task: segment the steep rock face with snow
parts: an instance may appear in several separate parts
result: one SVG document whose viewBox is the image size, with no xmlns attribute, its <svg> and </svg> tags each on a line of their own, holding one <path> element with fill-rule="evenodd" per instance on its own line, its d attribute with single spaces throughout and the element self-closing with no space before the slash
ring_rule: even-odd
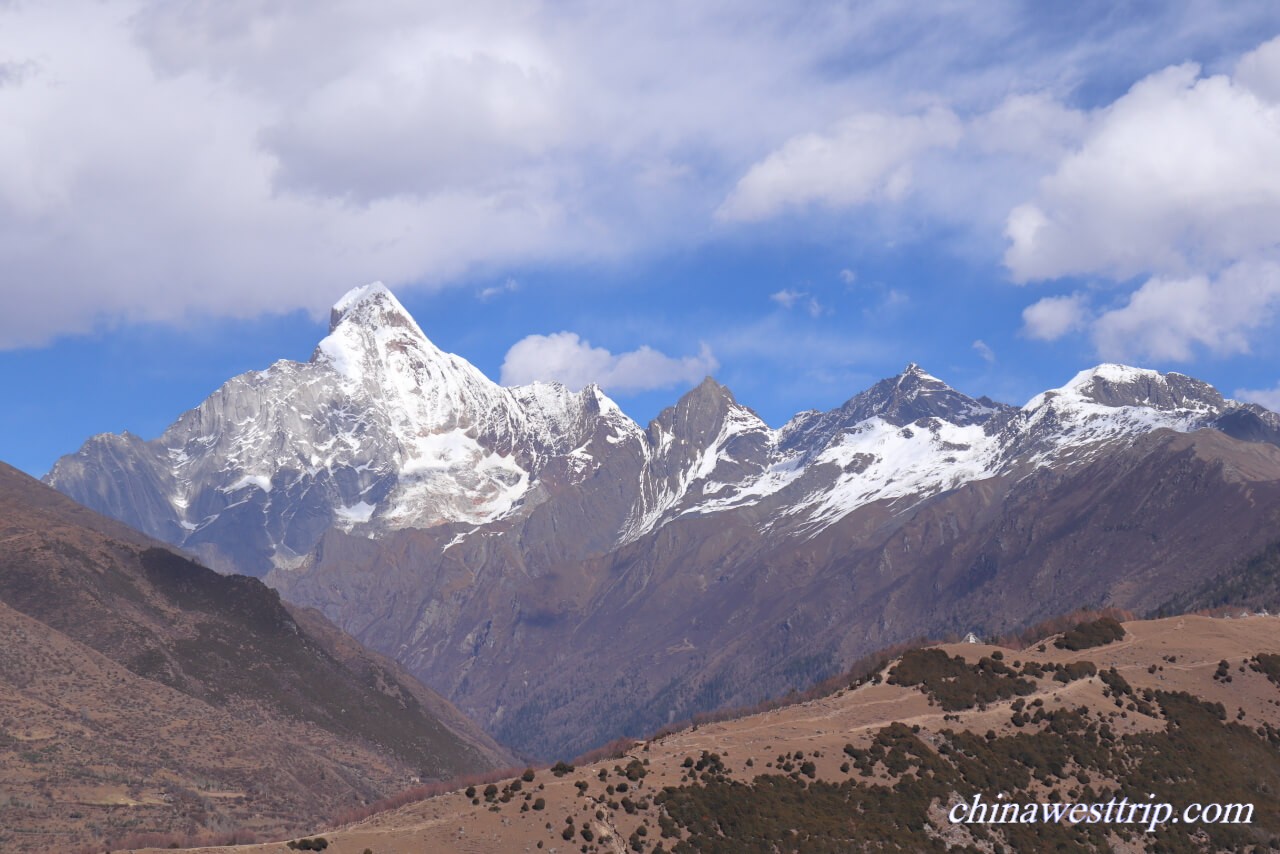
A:
<svg viewBox="0 0 1280 854">
<path fill-rule="evenodd" d="M 1018 407 L 968 397 L 914 364 L 828 412 L 804 412 L 774 430 L 709 377 L 642 430 L 597 388 L 574 392 L 552 383 L 502 389 L 464 360 L 436 349 L 390 293 L 378 285 L 355 290 L 335 305 L 330 331 L 308 363 L 285 362 L 233 379 L 152 442 L 128 435 L 95 437 L 53 469 L 48 482 L 85 504 L 190 550 L 218 566 L 262 575 L 293 601 L 315 606 L 365 643 L 398 659 L 510 744 L 538 755 L 561 755 L 719 705 L 750 702 L 806 683 L 877 647 L 920 634 L 1004 630 L 1081 606 L 1153 607 L 1268 544 L 1280 520 L 1280 415 L 1233 402 L 1193 377 L 1101 364 Z"/>
<path fill-rule="evenodd" d="M 424 528 L 454 522 L 476 525 L 500 518 L 530 500 L 533 481 L 546 465 L 573 465 L 575 451 L 599 430 L 638 437 L 640 430 L 594 387 L 575 394 L 555 384 L 506 389 L 491 382 L 465 360 L 436 349 L 387 288 L 373 285 L 352 291 L 333 307 L 330 332 L 306 364 L 286 361 L 232 379 L 150 443 L 129 435 L 93 437 L 77 454 L 60 460 L 45 481 L 72 497 L 152 535 L 191 550 L 215 567 L 261 575 L 304 558 L 330 528 L 376 533 L 408 527 Z"/>
</svg>

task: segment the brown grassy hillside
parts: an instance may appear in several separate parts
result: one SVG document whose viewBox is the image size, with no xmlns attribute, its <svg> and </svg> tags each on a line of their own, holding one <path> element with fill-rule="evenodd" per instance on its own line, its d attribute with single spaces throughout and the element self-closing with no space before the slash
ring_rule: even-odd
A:
<svg viewBox="0 0 1280 854">
<path fill-rule="evenodd" d="M 631 851 L 816 852 L 880 849 L 907 851 L 1161 850 L 1166 851 L 1265 850 L 1280 840 L 1280 658 L 1280 618 L 1217 619 L 1191 616 L 1125 623 L 1123 639 L 1073 651 L 1046 642 L 1018 652 L 985 645 L 948 644 L 935 653 L 906 655 L 882 672 L 884 677 L 821 699 L 634 744 L 622 757 L 579 766 L 563 776 L 539 769 L 532 781 L 514 780 L 418 802 L 343 828 L 314 827 L 336 853 L 408 854 L 412 852 Z M 994 828 L 951 826 L 945 819 L 949 806 L 980 792 L 986 800 L 1102 800 L 1125 795 L 1184 804 L 1194 801 L 1253 802 L 1254 824 L 1187 828 L 1169 824 L 1151 834 L 1129 827 L 1038 825 Z M 284 842 L 217 852 L 288 852 Z"/>
</svg>

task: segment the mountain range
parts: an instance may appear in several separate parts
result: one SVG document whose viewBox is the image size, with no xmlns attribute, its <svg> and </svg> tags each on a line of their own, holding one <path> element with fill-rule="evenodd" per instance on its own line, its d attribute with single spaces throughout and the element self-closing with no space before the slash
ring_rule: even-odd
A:
<svg viewBox="0 0 1280 854">
<path fill-rule="evenodd" d="M 85 505 L 185 550 L 213 568 L 260 576 L 292 602 L 314 607 L 367 645 L 396 659 L 508 744 L 532 756 L 563 755 L 719 706 L 753 702 L 839 671 L 861 654 L 917 635 L 995 634 L 1086 605 L 1151 610 L 1210 581 L 1273 544 L 1280 515 L 1280 415 L 1229 399 L 1194 377 L 1100 364 L 1017 407 L 964 395 L 914 364 L 827 412 L 807 411 L 774 430 L 710 377 L 642 429 L 594 385 L 577 392 L 551 382 L 504 389 L 459 357 L 439 351 L 386 287 L 356 288 L 334 305 L 329 332 L 306 363 L 286 361 L 232 379 L 153 441 L 126 434 L 97 436 L 55 465 L 45 481 Z"/>
</svg>

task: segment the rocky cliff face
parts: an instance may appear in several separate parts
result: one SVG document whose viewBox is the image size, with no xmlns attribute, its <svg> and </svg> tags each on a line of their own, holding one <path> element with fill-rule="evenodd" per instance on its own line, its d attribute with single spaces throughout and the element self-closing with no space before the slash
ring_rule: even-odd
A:
<svg viewBox="0 0 1280 854">
<path fill-rule="evenodd" d="M 1273 493 L 1280 478 L 1280 416 L 1235 402 L 1195 378 L 1115 365 L 1100 365 L 1018 407 L 967 397 L 914 364 L 829 412 L 805 412 L 775 431 L 710 378 L 641 430 L 596 388 L 574 393 L 554 384 L 501 389 L 461 359 L 435 349 L 386 289 L 374 286 L 352 292 L 335 307 L 331 332 L 307 364 L 285 362 L 233 380 L 154 441 L 98 436 L 51 471 L 49 482 L 86 504 L 225 565 L 260 574 L 295 601 L 314 605 L 364 642 L 397 658 L 515 746 L 541 754 L 563 753 L 723 703 L 748 702 L 821 676 L 871 648 L 923 633 L 1000 630 L 1083 605 L 1151 606 L 1265 543 L 1275 528 Z"/>
</svg>

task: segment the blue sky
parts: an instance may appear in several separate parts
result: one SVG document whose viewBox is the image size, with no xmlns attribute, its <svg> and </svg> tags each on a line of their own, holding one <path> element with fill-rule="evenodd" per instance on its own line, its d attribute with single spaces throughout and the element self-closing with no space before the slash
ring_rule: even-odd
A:
<svg viewBox="0 0 1280 854">
<path fill-rule="evenodd" d="M 349 288 L 377 279 L 389 284 L 436 343 L 469 359 L 496 380 L 598 381 L 642 424 L 709 371 L 775 426 L 802 408 L 829 408 L 913 360 L 965 392 L 1017 403 L 1099 361 L 1120 361 L 1200 376 L 1232 394 L 1280 408 L 1280 9 L 1270 2 L 1045 4 L 1032 2 L 860 3 L 298 3 L 128 2 L 43 4 L 0 1 L 0 370 L 7 404 L 0 413 L 0 458 L 38 475 L 94 432 L 128 430 L 150 438 L 230 376 L 283 358 L 306 359 L 326 328 L 328 306 Z"/>
</svg>

